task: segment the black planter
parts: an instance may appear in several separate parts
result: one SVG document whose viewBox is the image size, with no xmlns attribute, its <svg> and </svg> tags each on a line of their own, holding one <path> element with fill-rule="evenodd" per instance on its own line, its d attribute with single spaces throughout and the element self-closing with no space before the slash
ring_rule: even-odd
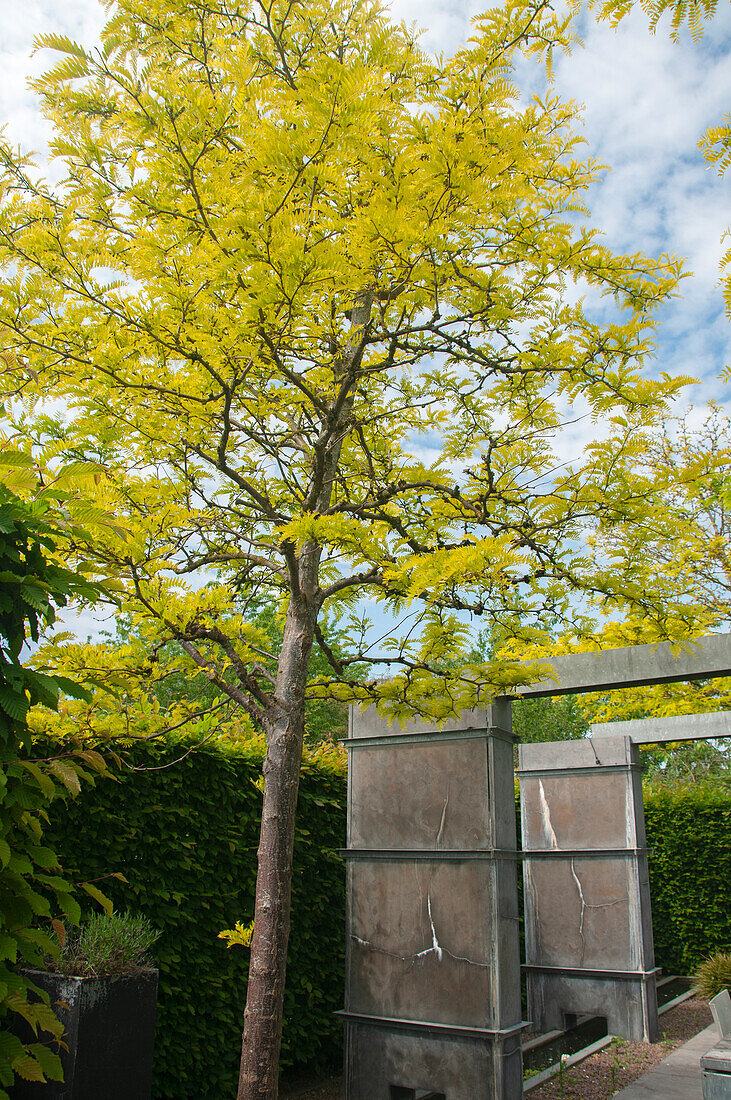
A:
<svg viewBox="0 0 731 1100">
<path fill-rule="evenodd" d="M 49 994 L 51 1004 L 65 1028 L 68 1051 L 60 1051 L 65 1082 L 32 1083 L 16 1078 L 16 1083 L 9 1091 L 14 1100 L 150 1100 L 158 978 L 158 970 L 146 970 L 132 976 L 89 978 L 72 977 L 41 971 L 25 971 L 31 981 Z M 22 1035 L 18 1029 L 19 1036 L 24 1042 L 37 1041 L 30 1031 Z"/>
</svg>

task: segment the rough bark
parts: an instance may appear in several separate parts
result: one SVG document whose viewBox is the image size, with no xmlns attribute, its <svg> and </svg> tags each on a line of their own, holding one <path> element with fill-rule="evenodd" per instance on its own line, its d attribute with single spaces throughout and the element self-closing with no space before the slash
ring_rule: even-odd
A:
<svg viewBox="0 0 731 1100">
<path fill-rule="evenodd" d="M 278 1093 L 279 1061 L 287 951 L 290 923 L 292 867 L 296 811 L 304 731 L 304 711 L 305 689 L 314 633 L 314 616 L 308 614 L 299 601 L 293 601 L 288 612 L 278 670 L 274 714 L 267 723 L 267 751 L 264 764 L 264 786 L 254 920 L 241 1057 L 238 1100 L 276 1100 Z"/>
</svg>

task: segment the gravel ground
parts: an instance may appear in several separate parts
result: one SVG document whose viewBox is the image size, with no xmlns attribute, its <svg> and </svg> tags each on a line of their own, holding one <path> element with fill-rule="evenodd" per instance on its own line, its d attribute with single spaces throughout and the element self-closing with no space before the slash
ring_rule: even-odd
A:
<svg viewBox="0 0 731 1100">
<path fill-rule="evenodd" d="M 666 1057 L 668 1053 L 711 1024 L 711 1014 L 706 1003 L 693 997 L 660 1017 L 661 1041 L 654 1044 L 619 1041 L 565 1072 L 562 1083 L 556 1079 L 528 1093 L 528 1100 L 607 1100 Z M 281 1081 L 280 1100 L 342 1100 L 342 1076 L 321 1077 L 300 1076 Z"/>
<path fill-rule="evenodd" d="M 660 1017 L 661 1040 L 654 1044 L 618 1041 L 570 1069 L 563 1076 L 563 1085 L 556 1077 L 552 1081 L 528 1093 L 528 1100 L 607 1100 L 665 1058 L 674 1049 L 686 1042 L 713 1022 L 707 1003 L 693 997 Z"/>
</svg>

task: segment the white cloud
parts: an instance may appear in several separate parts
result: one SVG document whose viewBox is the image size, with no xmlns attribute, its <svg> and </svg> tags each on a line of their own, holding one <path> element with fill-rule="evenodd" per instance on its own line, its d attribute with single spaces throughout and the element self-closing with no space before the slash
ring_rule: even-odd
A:
<svg viewBox="0 0 731 1100">
<path fill-rule="evenodd" d="M 53 64 L 54 54 L 49 50 L 38 51 L 32 56 L 35 38 L 46 33 L 62 34 L 88 47 L 96 45 L 105 20 L 104 8 L 95 0 L 64 0 L 62 6 L 52 0 L 25 0 L 22 4 L 6 4 L 2 19 L 2 36 L 0 40 L 0 126 L 6 126 L 6 136 L 16 145 L 21 144 L 24 150 L 45 153 L 50 131 L 47 123 L 39 116 L 37 96 L 26 86 L 28 79 L 38 77 Z"/>
</svg>

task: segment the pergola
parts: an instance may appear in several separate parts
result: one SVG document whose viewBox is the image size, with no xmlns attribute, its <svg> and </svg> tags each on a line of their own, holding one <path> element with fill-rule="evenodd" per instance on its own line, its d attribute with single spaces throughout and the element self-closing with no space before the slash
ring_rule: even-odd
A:
<svg viewBox="0 0 731 1100">
<path fill-rule="evenodd" d="M 346 1100 L 519 1100 L 523 1093 L 517 865 L 523 859 L 529 1015 L 540 1030 L 561 1024 L 566 1015 L 588 1012 L 607 1017 L 609 1028 L 629 1038 L 654 1039 L 658 1027 L 647 860 L 637 742 L 728 736 L 731 731 L 729 714 L 596 726 L 585 740 L 521 745 L 520 751 L 523 852 L 517 850 L 514 804 L 513 738 L 510 697 L 503 697 L 442 724 L 413 719 L 402 727 L 379 717 L 374 708 L 351 715 L 348 801 L 345 1086 Z M 701 679 L 731 674 L 731 635 L 715 635 L 682 647 L 666 643 L 550 658 L 554 676 L 517 691 L 526 698 Z"/>
</svg>

